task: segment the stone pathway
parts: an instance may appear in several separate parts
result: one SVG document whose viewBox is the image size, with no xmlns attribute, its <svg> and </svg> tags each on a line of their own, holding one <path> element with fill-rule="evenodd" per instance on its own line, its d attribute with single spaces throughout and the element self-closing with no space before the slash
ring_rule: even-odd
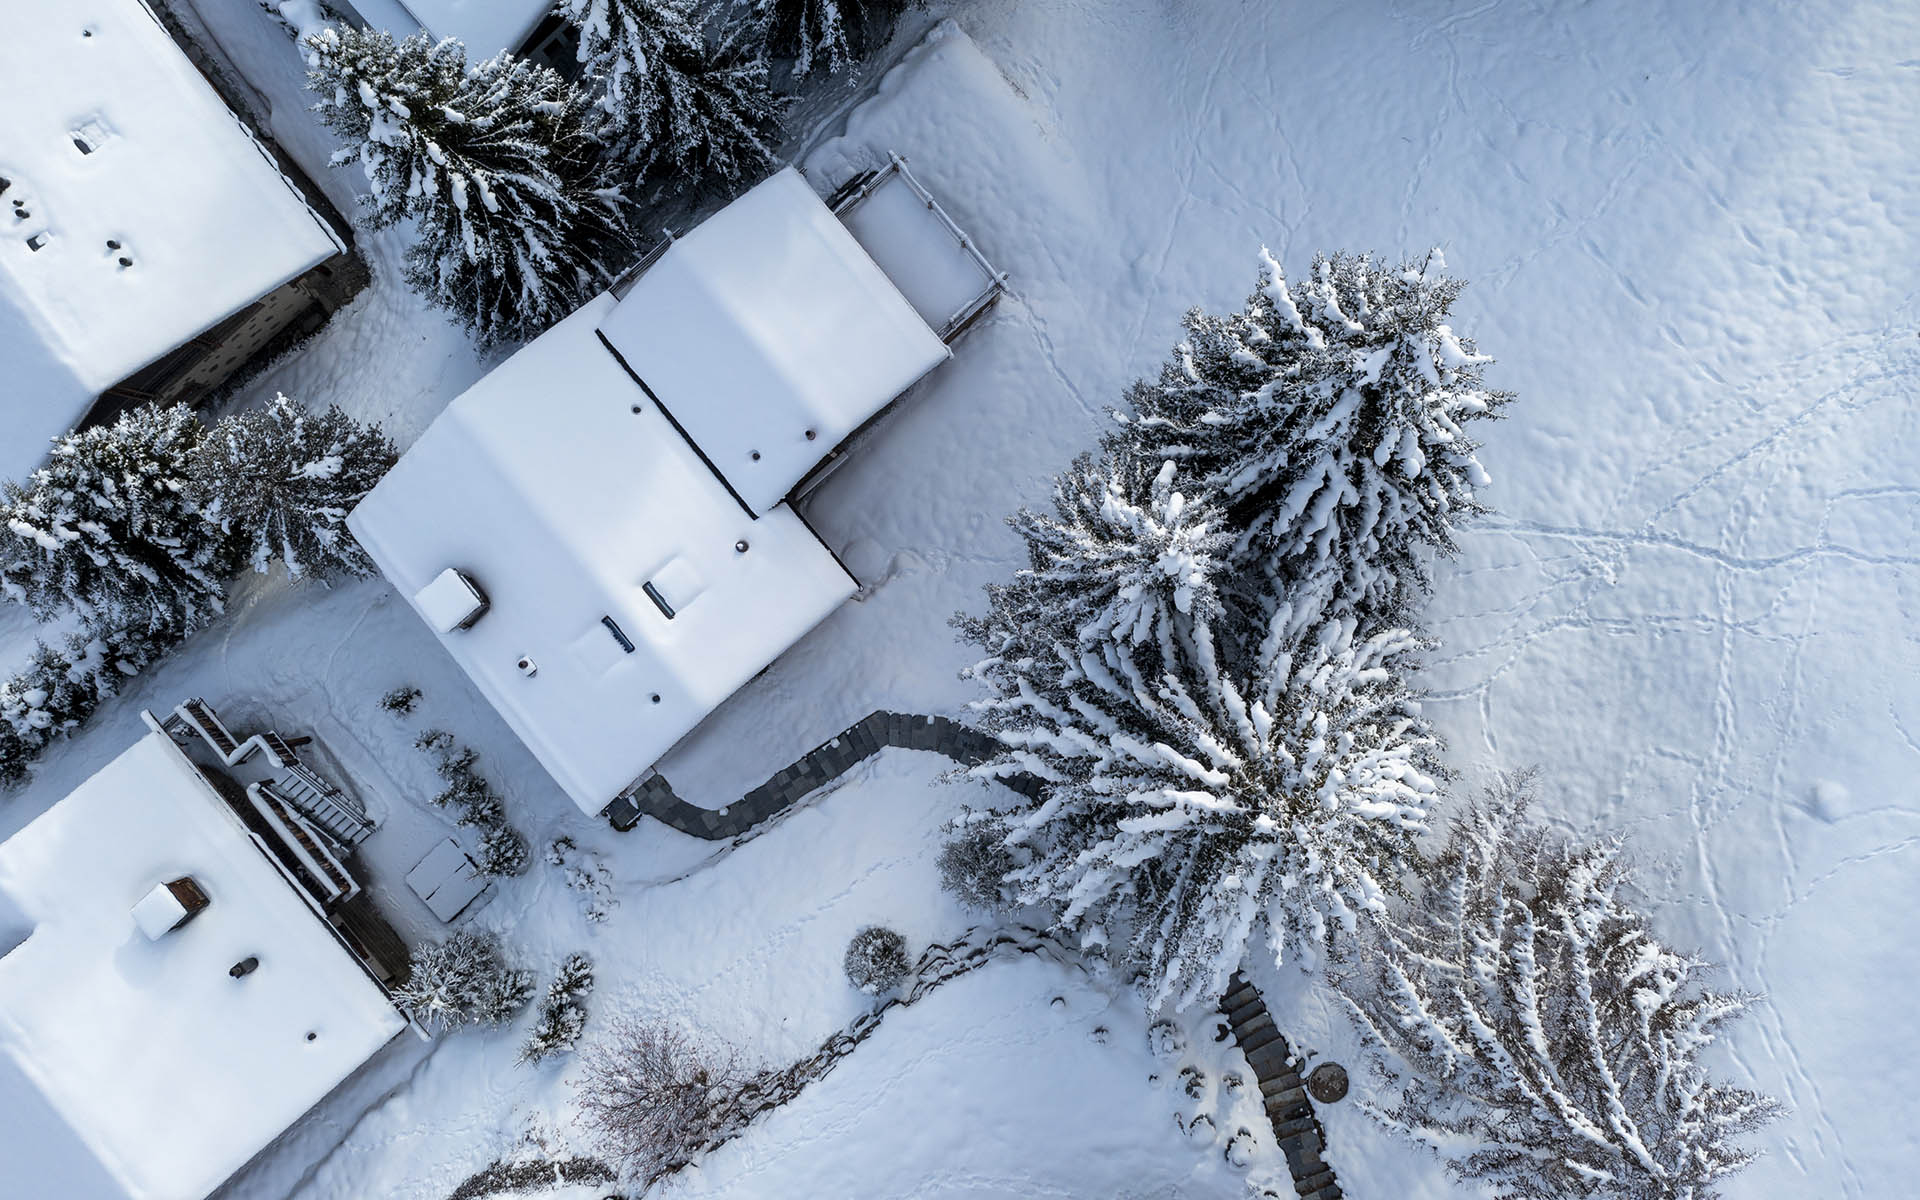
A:
<svg viewBox="0 0 1920 1200">
<path fill-rule="evenodd" d="M 1324 1132 L 1315 1115 L 1303 1081 L 1295 1068 L 1292 1052 L 1272 1019 L 1257 989 L 1239 972 L 1234 973 L 1219 1007 L 1256 1075 L 1266 1111 L 1294 1181 L 1296 1192 L 1306 1200 L 1339 1200 L 1343 1196 L 1331 1167 L 1319 1156 L 1325 1147 Z"/>
<path fill-rule="evenodd" d="M 617 830 L 630 830 L 642 816 L 650 816 L 684 833 L 707 840 L 725 840 L 747 832 L 888 746 L 938 753 L 964 765 L 976 765 L 989 757 L 996 743 L 990 735 L 943 716 L 926 716 L 877 710 L 777 772 L 764 783 L 723 807 L 715 809 L 690 804 L 678 796 L 666 778 L 656 773 L 610 805 L 605 814 Z M 1023 776 L 1006 781 L 1014 790 L 1031 795 L 1038 787 L 1037 781 Z"/>
</svg>

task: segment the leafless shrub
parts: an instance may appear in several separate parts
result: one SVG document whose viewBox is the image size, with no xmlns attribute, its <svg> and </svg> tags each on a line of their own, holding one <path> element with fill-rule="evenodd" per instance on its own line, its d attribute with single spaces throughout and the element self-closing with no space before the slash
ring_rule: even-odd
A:
<svg viewBox="0 0 1920 1200">
<path fill-rule="evenodd" d="M 582 1055 L 583 1070 L 577 1098 L 583 1124 L 592 1132 L 602 1153 L 643 1187 L 694 1162 L 700 1155 L 730 1138 L 748 1118 L 740 1097 L 750 1076 L 733 1049 L 698 1040 L 668 1024 L 631 1020 L 614 1021 L 608 1034 Z"/>
</svg>

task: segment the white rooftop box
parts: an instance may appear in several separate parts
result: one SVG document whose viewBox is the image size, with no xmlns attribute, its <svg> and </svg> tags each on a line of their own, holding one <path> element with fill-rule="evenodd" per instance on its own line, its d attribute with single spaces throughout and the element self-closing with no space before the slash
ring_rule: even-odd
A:
<svg viewBox="0 0 1920 1200">
<path fill-rule="evenodd" d="M 422 616 L 436 631 L 444 634 L 471 627 L 488 609 L 488 599 L 472 581 L 457 569 L 445 568 L 415 594 L 415 604 Z"/>
</svg>

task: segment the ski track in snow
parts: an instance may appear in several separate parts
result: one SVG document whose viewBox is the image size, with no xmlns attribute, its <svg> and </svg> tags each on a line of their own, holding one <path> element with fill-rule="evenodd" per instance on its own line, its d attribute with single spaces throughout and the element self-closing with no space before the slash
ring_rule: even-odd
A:
<svg viewBox="0 0 1920 1200">
<path fill-rule="evenodd" d="M 1767 1156 L 1725 1189 L 1732 1200 L 1808 1192 L 1860 1200 L 1906 1193 L 1920 1158 L 1903 1113 L 1920 1080 L 1909 994 L 1920 972 L 1903 905 L 1919 879 L 1920 423 L 1920 163 L 1920 13 L 1900 3 L 1547 5 L 1123 0 L 970 0 L 954 12 L 992 68 L 934 56 L 807 145 L 821 185 L 860 156 L 898 148 L 1012 278 L 1014 291 L 813 500 L 809 516 L 836 549 L 860 545 L 885 574 L 723 708 L 665 764 L 688 795 L 735 795 L 874 706 L 957 713 L 969 696 L 946 618 L 1018 564 L 1018 543 L 1000 522 L 1091 440 L 1128 380 L 1157 369 L 1187 308 L 1237 305 L 1264 243 L 1296 274 L 1317 248 L 1417 255 L 1436 243 L 1470 284 L 1454 322 L 1498 360 L 1489 377 L 1520 397 L 1485 449 L 1495 509 L 1436 573 L 1429 703 L 1467 788 L 1500 770 L 1539 765 L 1539 813 L 1570 829 L 1627 832 L 1667 936 L 1728 964 L 1730 984 L 1771 994 L 1730 1040 L 1725 1068 L 1794 1106 L 1755 1142 Z M 138 710 L 204 694 L 224 711 L 314 733 L 387 822 L 364 849 L 375 895 L 410 938 L 438 928 L 396 880 L 438 838 L 466 835 L 420 801 L 436 785 L 412 735 L 441 725 L 473 747 L 537 849 L 564 832 L 613 871 L 621 905 L 606 925 L 588 928 L 558 876 L 539 862 L 470 919 L 501 930 L 542 973 L 572 948 L 601 960 L 591 1011 L 663 1015 L 718 1032 L 765 1062 L 801 1055 L 859 1011 L 837 964 L 851 930 L 884 919 L 919 944 L 968 923 L 929 878 L 943 820 L 963 796 L 925 756 L 889 750 L 758 838 L 721 854 L 648 824 L 624 838 L 580 817 L 384 584 L 289 587 L 277 577 L 243 583 L 224 622 L 130 689 L 0 811 L 0 836 L 19 827 L 132 740 Z M 902 1013 L 824 1082 L 666 1191 L 699 1194 L 875 1195 L 1238 1194 L 1240 1182 L 1169 1131 L 1129 1014 L 1095 985 L 1029 963 L 983 971 Z M 226 1188 L 223 1197 L 436 1197 L 508 1145 L 529 1118 L 564 1119 L 571 1066 L 517 1069 L 509 1030 L 387 1050 Z M 375 284 L 310 343 L 254 384 L 384 421 L 404 445 L 490 364 L 400 282 L 401 230 L 360 236 Z M 286 35 L 252 4 L 192 0 L 271 111 L 275 134 L 347 210 L 358 168 L 329 171 Z M 1343 1103 L 1324 1112 L 1342 1185 L 1356 1197 L 1465 1195 Z M 1351 1030 L 1329 998 L 1283 970 L 1255 973 L 1296 1049 L 1355 1063 Z M 427 692 L 418 717 L 395 722 L 372 703 L 402 681 Z M 34 630 L 0 613 L 0 639 L 23 650 Z M 1085 1038 L 1096 1017 L 1116 1027 L 1108 1047 Z"/>
</svg>

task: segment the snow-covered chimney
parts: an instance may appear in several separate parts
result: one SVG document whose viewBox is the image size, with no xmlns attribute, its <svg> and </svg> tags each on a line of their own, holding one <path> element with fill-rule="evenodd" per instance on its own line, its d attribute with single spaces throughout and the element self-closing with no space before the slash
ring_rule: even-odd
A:
<svg viewBox="0 0 1920 1200">
<path fill-rule="evenodd" d="M 210 900 L 206 893 L 191 876 L 184 876 L 157 885 L 133 906 L 132 915 L 138 927 L 147 938 L 156 941 L 189 921 L 194 915 L 208 907 Z"/>
</svg>

